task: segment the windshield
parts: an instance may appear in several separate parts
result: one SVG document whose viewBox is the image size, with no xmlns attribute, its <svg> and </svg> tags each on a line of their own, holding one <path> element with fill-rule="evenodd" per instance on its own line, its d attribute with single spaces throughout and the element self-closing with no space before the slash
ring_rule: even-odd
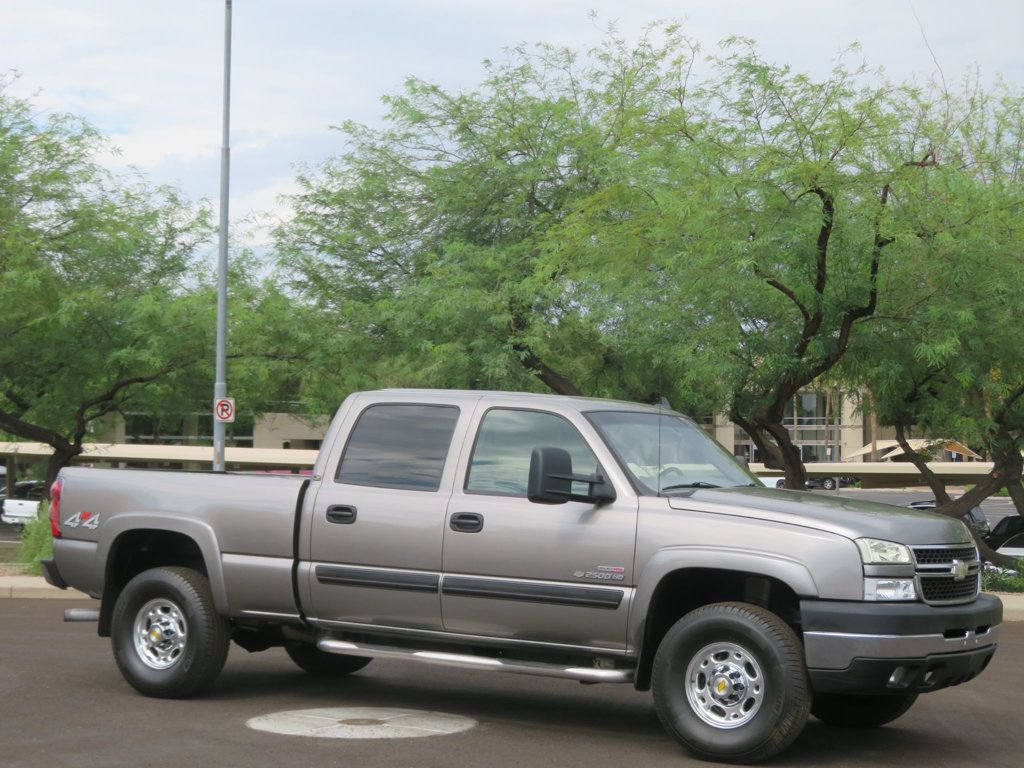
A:
<svg viewBox="0 0 1024 768">
<path fill-rule="evenodd" d="M 748 486 L 756 484 L 755 478 L 722 447 L 698 427 L 675 415 L 639 412 L 598 411 L 584 414 L 601 434 L 642 494 L 658 495 L 698 488 Z"/>
</svg>

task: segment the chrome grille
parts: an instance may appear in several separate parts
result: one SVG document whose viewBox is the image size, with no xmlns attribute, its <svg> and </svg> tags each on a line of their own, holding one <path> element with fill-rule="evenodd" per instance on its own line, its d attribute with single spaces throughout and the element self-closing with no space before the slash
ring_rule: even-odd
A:
<svg viewBox="0 0 1024 768">
<path fill-rule="evenodd" d="M 915 561 L 916 580 L 919 595 L 924 602 L 937 605 L 967 603 L 975 599 L 979 591 L 981 566 L 976 547 L 961 545 L 946 546 L 926 546 L 912 547 Z"/>
<path fill-rule="evenodd" d="M 979 574 L 975 574 L 957 582 L 950 576 L 937 577 L 929 576 L 920 579 L 922 597 L 926 603 L 936 603 L 970 602 L 976 597 L 978 590 Z"/>
<path fill-rule="evenodd" d="M 950 564 L 953 559 L 968 561 L 977 559 L 976 549 L 972 547 L 940 548 L 914 548 L 914 553 L 918 565 Z"/>
</svg>

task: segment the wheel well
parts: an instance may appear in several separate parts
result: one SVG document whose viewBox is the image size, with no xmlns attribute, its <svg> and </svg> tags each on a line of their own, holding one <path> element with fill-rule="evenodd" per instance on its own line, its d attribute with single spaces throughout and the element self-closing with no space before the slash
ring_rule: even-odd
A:
<svg viewBox="0 0 1024 768">
<path fill-rule="evenodd" d="M 162 530 L 140 529 L 126 532 L 117 537 L 111 547 L 106 566 L 98 630 L 99 635 L 103 637 L 110 636 L 113 607 L 125 585 L 135 576 L 146 570 L 163 566 L 185 566 L 208 576 L 208 571 L 199 546 L 191 537 L 177 532 Z"/>
<path fill-rule="evenodd" d="M 656 588 L 647 611 L 635 684 L 639 690 L 649 689 L 654 656 L 661 640 L 674 623 L 685 614 L 704 605 L 727 601 L 737 601 L 755 604 L 773 612 L 798 632 L 800 627 L 799 598 L 789 586 L 780 580 L 759 574 L 721 569 L 697 568 L 679 570 L 665 575 Z"/>
</svg>

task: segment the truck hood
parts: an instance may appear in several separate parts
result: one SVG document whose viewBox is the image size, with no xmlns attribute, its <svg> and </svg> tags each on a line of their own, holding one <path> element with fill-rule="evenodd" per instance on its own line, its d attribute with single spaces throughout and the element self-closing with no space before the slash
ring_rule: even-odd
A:
<svg viewBox="0 0 1024 768">
<path fill-rule="evenodd" d="M 971 541 L 967 529 L 960 521 L 930 512 L 880 503 L 813 494 L 809 492 L 753 487 L 702 489 L 689 496 L 669 496 L 668 501 L 670 508 L 747 517 L 817 529 L 854 539 L 868 537 L 912 545 L 965 543 Z"/>
</svg>

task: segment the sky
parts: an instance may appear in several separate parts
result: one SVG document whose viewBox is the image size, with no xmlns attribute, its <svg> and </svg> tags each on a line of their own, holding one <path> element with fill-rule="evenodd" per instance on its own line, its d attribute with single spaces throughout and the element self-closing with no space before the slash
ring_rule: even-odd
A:
<svg viewBox="0 0 1024 768">
<path fill-rule="evenodd" d="M 864 61 L 895 79 L 926 78 L 940 65 L 947 80 L 954 81 L 975 66 L 989 83 L 998 77 L 1024 87 L 1024 1 L 1009 0 L 626 0 L 233 0 L 230 209 L 232 226 L 257 246 L 266 245 L 267 228 L 251 226 L 254 214 L 288 215 L 282 196 L 295 191 L 296 166 L 310 166 L 344 150 L 342 134 L 329 128 L 347 120 L 380 125 L 384 111 L 380 96 L 397 91 L 410 74 L 453 90 L 470 89 L 481 80 L 483 59 L 500 59 L 507 47 L 542 42 L 582 49 L 598 44 L 610 23 L 630 40 L 654 20 L 675 20 L 708 50 L 728 35 L 755 37 L 765 58 L 816 76 L 826 76 L 839 52 L 858 41 Z M 19 96 L 31 97 L 41 114 L 57 110 L 82 115 L 109 137 L 116 150 L 103 159 L 112 169 L 139 168 L 154 182 L 176 184 L 191 198 L 217 201 L 219 192 L 224 26 L 224 0 L 0 0 L 0 71 L 21 74 L 11 89 Z"/>
</svg>

